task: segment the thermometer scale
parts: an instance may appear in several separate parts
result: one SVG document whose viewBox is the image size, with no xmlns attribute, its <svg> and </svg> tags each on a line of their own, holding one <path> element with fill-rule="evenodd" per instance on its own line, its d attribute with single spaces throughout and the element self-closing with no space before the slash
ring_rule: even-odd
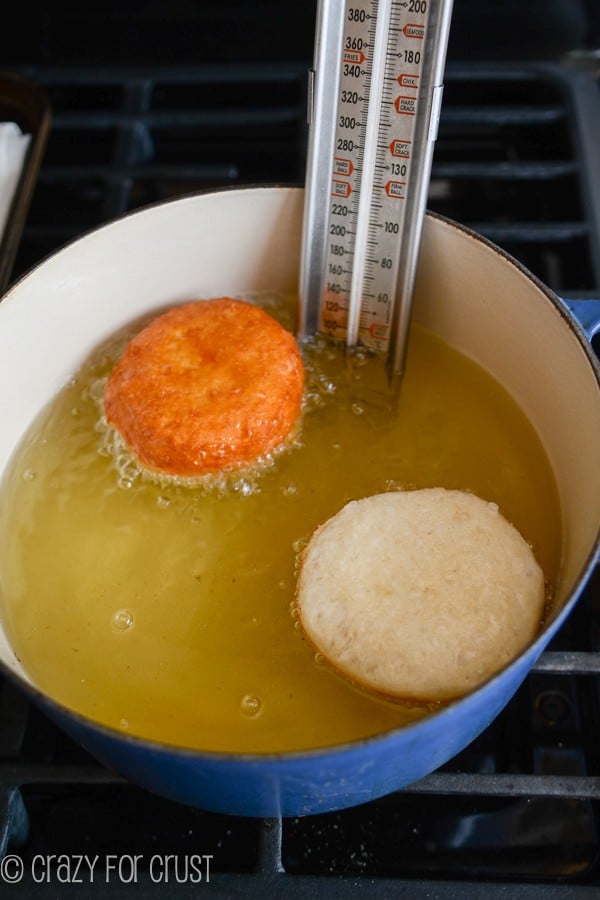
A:
<svg viewBox="0 0 600 900">
<path fill-rule="evenodd" d="M 309 137 L 300 282 L 301 338 L 318 332 L 346 342 L 349 349 L 360 345 L 386 354 L 390 383 L 402 378 L 415 275 L 443 89 L 443 76 L 453 0 L 319 0 L 314 61 L 309 92 Z"/>
</svg>

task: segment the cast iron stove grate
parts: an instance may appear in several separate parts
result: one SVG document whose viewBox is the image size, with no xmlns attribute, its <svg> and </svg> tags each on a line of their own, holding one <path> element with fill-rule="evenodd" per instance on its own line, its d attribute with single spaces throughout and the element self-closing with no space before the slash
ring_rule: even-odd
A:
<svg viewBox="0 0 600 900">
<path fill-rule="evenodd" d="M 10 682 L 0 682 L 0 856 L 11 851 L 30 861 L 36 854 L 141 855 L 147 862 L 153 854 L 212 854 L 210 889 L 225 895 L 336 896 L 569 897 L 597 896 L 600 889 L 599 842 L 600 760 L 596 736 L 600 728 L 600 575 L 597 570 L 576 610 L 503 713 L 464 752 L 423 781 L 376 802 L 337 813 L 297 819 L 263 820 L 221 816 L 171 803 L 127 784 L 99 765 L 52 724 Z M 129 210 L 181 194 L 225 185 L 270 183 L 303 184 L 306 143 L 306 67 L 305 63 L 146 69 L 21 69 L 47 87 L 53 107 L 53 127 L 14 271 L 15 278 L 66 242 Z M 582 71 L 559 64 L 449 66 L 428 207 L 473 227 L 505 248 L 566 299 L 600 296 L 600 102 L 596 83 Z M 112 894 L 189 896 L 190 883 L 153 884 L 147 865 L 138 874 L 137 884 L 111 885 Z M 56 896 L 57 881 L 11 887 L 14 896 Z M 107 884 L 86 882 L 81 895 L 104 897 Z"/>
</svg>

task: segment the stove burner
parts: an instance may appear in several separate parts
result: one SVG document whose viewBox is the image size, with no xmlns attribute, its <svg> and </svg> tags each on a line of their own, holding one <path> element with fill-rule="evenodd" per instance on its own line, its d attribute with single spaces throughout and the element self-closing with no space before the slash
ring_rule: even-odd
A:
<svg viewBox="0 0 600 900">
<path fill-rule="evenodd" d="M 460 755 L 419 783 L 373 803 L 337 813 L 300 819 L 262 820 L 220 816 L 171 803 L 133 787 L 107 771 L 56 728 L 9 683 L 0 680 L 0 855 L 17 854 L 29 863 L 38 854 L 141 855 L 139 879 L 148 895 L 155 890 L 148 863 L 153 854 L 211 855 L 211 883 L 224 894 L 294 896 L 347 896 L 351 890 L 366 896 L 541 897 L 597 896 L 600 886 L 598 819 L 600 795 L 600 652 L 600 576 L 597 570 L 575 611 L 504 712 Z M 53 106 L 52 130 L 15 267 L 14 278 L 70 240 L 112 218 L 155 201 L 226 184 L 303 183 L 306 146 L 305 97 L 306 64 L 245 64 L 166 68 L 28 68 L 26 73 L 47 87 Z M 514 255 L 562 296 L 580 298 L 600 296 L 600 110 L 597 83 L 573 66 L 535 63 L 449 65 L 428 207 L 480 231 Z M 104 896 L 105 883 L 86 884 L 86 896 Z M 30 883 L 27 896 L 49 896 L 50 888 Z M 167 895 L 182 896 L 187 887 L 172 883 Z"/>
</svg>

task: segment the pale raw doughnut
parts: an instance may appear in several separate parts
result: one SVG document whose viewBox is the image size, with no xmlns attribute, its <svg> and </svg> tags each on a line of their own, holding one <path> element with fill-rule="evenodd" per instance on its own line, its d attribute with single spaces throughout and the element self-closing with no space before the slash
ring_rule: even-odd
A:
<svg viewBox="0 0 600 900">
<path fill-rule="evenodd" d="M 471 691 L 515 658 L 535 638 L 543 618 L 545 598 L 544 576 L 529 545 L 499 511 L 497 506 L 467 492 L 435 488 L 379 494 L 351 502 L 316 530 L 304 552 L 297 590 L 298 615 L 306 638 L 335 669 L 355 683 L 389 697 L 426 701 L 449 700 Z"/>
</svg>

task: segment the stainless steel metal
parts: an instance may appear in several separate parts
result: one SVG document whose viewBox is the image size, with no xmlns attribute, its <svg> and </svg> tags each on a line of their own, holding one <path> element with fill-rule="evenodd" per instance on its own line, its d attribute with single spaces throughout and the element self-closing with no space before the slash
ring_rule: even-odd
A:
<svg viewBox="0 0 600 900">
<path fill-rule="evenodd" d="M 320 331 L 344 340 L 350 349 L 361 343 L 375 351 L 388 351 L 387 366 L 391 381 L 398 378 L 403 370 L 414 278 L 442 96 L 442 82 L 452 10 L 452 0 L 407 3 L 396 0 L 321 0 L 318 11 L 314 77 L 314 100 L 306 175 L 306 192 L 300 281 L 301 314 L 299 332 L 302 337 Z"/>
<path fill-rule="evenodd" d="M 367 254 L 363 251 L 369 240 L 369 228 L 372 207 L 375 200 L 375 182 L 377 177 L 378 151 L 378 137 L 380 132 L 382 107 L 380 100 L 384 94 L 387 57 L 387 41 L 392 5 L 391 0 L 379 0 L 370 75 L 369 94 L 363 153 L 360 191 L 356 221 L 355 246 L 350 287 L 346 342 L 348 347 L 353 348 L 358 344 L 360 319 L 367 272 Z"/>
<path fill-rule="evenodd" d="M 422 88 L 423 104 L 417 114 L 413 141 L 414 150 L 410 178 L 410 189 L 407 193 L 405 219 L 399 250 L 399 266 L 387 359 L 388 375 L 393 386 L 398 382 L 404 371 L 415 277 L 418 259 L 435 143 L 437 137 L 443 92 L 443 78 L 452 11 L 452 0 L 441 0 L 431 6 L 431 16 L 425 51 L 428 62 L 422 72 Z"/>
<path fill-rule="evenodd" d="M 315 333 L 318 329 L 318 321 L 323 288 L 328 217 L 328 210 L 324 198 L 329 195 L 331 175 L 329 167 L 323 165 L 323 158 L 331 158 L 334 154 L 337 96 L 337 90 L 331 90 L 332 85 L 337 85 L 341 64 L 345 5 L 345 0 L 319 0 L 315 44 L 314 67 L 311 73 L 311 89 L 309 93 L 309 112 L 310 136 L 307 153 L 307 172 L 302 242 L 303 249 L 300 273 L 300 310 L 299 333 L 304 336 Z"/>
</svg>

